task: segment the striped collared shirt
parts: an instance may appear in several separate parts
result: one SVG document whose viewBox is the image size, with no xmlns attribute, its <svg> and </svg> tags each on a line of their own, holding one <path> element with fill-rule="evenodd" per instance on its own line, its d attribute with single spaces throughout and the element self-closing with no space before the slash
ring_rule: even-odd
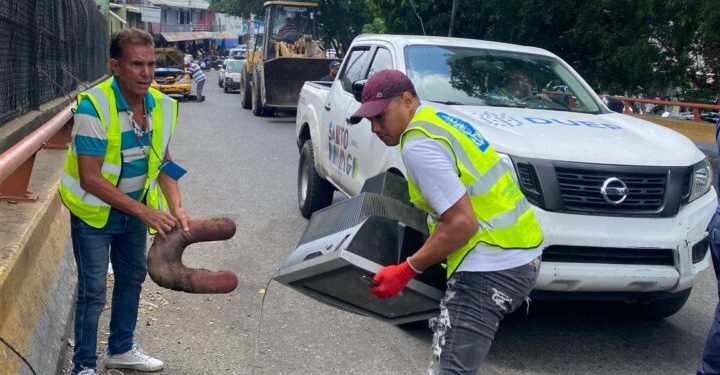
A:
<svg viewBox="0 0 720 375">
<path fill-rule="evenodd" d="M 151 113 L 156 104 L 154 99 L 150 93 L 145 94 L 146 132 L 138 132 L 139 126 L 134 126 L 133 114 L 119 88 L 116 77 L 112 84 L 116 99 L 116 104 L 121 125 L 121 139 L 122 165 L 118 189 L 132 198 L 139 201 L 142 197 L 148 170 L 148 154 L 154 151 L 150 148 L 152 132 L 152 120 Z M 74 124 L 72 138 L 72 146 L 78 155 L 97 156 L 104 156 L 107 148 L 107 136 L 100 121 L 98 114 L 91 101 L 87 98 L 80 101 L 74 116 Z"/>
</svg>

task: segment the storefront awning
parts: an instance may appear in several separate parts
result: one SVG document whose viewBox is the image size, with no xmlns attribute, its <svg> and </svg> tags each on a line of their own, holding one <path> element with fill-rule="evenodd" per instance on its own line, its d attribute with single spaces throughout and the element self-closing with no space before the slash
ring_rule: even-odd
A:
<svg viewBox="0 0 720 375">
<path fill-rule="evenodd" d="M 213 39 L 215 33 L 211 32 L 162 32 L 161 34 L 165 39 L 166 41 L 171 42 L 195 40 Z"/>
</svg>

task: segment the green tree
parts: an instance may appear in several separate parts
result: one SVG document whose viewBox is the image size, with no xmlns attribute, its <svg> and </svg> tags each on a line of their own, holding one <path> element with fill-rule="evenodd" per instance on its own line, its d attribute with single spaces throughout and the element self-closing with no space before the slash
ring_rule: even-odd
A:
<svg viewBox="0 0 720 375">
<path fill-rule="evenodd" d="M 458 6 L 453 36 L 498 41 L 540 47 L 555 53 L 573 66 L 597 90 L 619 93 L 625 90 L 635 92 L 640 85 L 647 93 L 660 88 L 688 85 L 694 52 L 698 45 L 697 19 L 710 19 L 700 23 L 710 35 L 720 22 L 720 12 L 713 6 L 690 0 L 484 0 L 480 2 L 469 0 L 457 0 Z M 383 20 L 389 33 L 423 34 L 420 19 L 427 35 L 447 35 L 452 2 L 445 0 L 367 0 L 374 15 Z M 701 44 L 707 50 L 720 51 L 720 37 L 715 33 Z M 720 62 L 719 52 L 715 61 Z M 712 20 L 707 14 L 715 14 Z"/>
<path fill-rule="evenodd" d="M 258 15 L 263 15 L 262 8 L 263 1 L 253 0 L 210 0 L 210 10 L 217 12 L 229 14 L 237 16 L 247 16 L 252 13 Z"/>
</svg>

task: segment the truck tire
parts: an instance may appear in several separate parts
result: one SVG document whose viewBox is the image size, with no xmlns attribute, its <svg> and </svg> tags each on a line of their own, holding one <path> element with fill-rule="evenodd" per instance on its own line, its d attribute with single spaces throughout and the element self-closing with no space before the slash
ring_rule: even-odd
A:
<svg viewBox="0 0 720 375">
<path fill-rule="evenodd" d="M 251 107 L 252 113 L 256 116 L 263 116 L 263 110 L 261 102 L 260 91 L 259 83 L 257 78 L 257 74 L 254 74 L 253 77 L 252 94 Z"/>
<path fill-rule="evenodd" d="M 275 108 L 264 107 L 262 104 L 261 94 L 260 87 L 260 80 L 259 78 L 260 74 L 256 71 L 253 75 L 252 99 L 251 108 L 254 115 L 261 117 L 268 116 L 272 116 L 275 112 Z"/>
<path fill-rule="evenodd" d="M 226 86 L 223 87 L 223 92 L 225 93 L 229 93 L 228 87 Z"/>
<path fill-rule="evenodd" d="M 240 85 L 240 89 L 239 89 L 241 105 L 243 109 L 251 109 L 252 104 L 251 103 L 252 95 L 250 90 L 251 86 L 249 83 L 247 71 L 244 68 L 241 74 Z"/>
<path fill-rule="evenodd" d="M 628 305 L 628 311 L 630 316 L 637 319 L 648 320 L 660 320 L 671 316 L 679 311 L 686 303 L 691 293 L 692 288 L 688 288 L 688 289 L 678 292 L 667 298 L 658 299 L 649 301 L 638 302 L 634 304 Z"/>
<path fill-rule="evenodd" d="M 306 140 L 302 147 L 299 160 L 297 185 L 298 201 L 299 208 L 303 217 L 310 218 L 314 212 L 331 205 L 334 189 L 332 185 L 318 174 L 315 168 L 313 148 L 311 140 Z"/>
</svg>

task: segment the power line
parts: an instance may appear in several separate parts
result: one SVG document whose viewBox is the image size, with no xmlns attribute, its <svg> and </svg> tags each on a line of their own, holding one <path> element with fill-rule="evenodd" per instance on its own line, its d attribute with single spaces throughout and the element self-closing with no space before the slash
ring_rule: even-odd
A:
<svg viewBox="0 0 720 375">
<path fill-rule="evenodd" d="M 415 14 L 418 19 L 420 23 L 421 28 L 424 36 L 426 36 L 426 34 L 422 18 L 421 17 L 413 0 L 410 0 L 410 3 L 414 10 Z"/>
</svg>

